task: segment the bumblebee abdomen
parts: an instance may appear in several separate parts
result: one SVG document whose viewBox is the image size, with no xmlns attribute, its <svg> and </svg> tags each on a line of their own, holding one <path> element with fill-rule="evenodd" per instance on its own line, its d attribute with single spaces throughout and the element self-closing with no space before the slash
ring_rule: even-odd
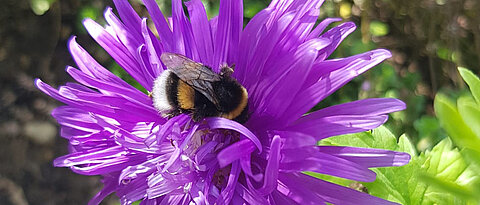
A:
<svg viewBox="0 0 480 205">
<path fill-rule="evenodd" d="M 190 86 L 184 82 L 180 80 L 178 81 L 177 92 L 177 97 L 178 105 L 181 109 L 190 110 L 194 109 L 195 105 L 195 90 Z"/>
</svg>

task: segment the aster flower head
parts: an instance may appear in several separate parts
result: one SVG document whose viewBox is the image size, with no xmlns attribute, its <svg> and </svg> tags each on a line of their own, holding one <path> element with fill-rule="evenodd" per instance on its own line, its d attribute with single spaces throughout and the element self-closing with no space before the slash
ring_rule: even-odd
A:
<svg viewBox="0 0 480 205">
<path fill-rule="evenodd" d="M 332 106 L 304 115 L 316 104 L 355 77 L 391 56 L 390 51 L 379 49 L 341 59 L 327 59 L 344 38 L 356 29 L 352 22 L 343 23 L 325 32 L 327 25 L 340 20 L 336 18 L 325 19 L 315 26 L 323 0 L 273 0 L 267 8 L 261 11 L 243 28 L 243 4 L 241 0 L 221 0 L 219 16 L 208 19 L 201 0 L 192 0 L 185 3 L 189 15 L 187 19 L 181 0 L 172 0 L 172 16 L 166 19 L 153 0 L 143 0 L 158 33 L 158 37 L 148 28 L 146 18 L 140 18 L 126 0 L 114 0 L 118 18 L 109 7 L 105 10 L 106 28 L 87 18 L 84 24 L 89 33 L 112 57 L 127 72 L 148 91 L 152 91 L 155 81 L 167 68 L 159 57 L 166 52 L 180 54 L 209 67 L 217 74 L 223 65 L 235 65 L 234 77 L 248 92 L 248 121 L 242 124 L 222 117 L 208 117 L 195 123 L 188 114 L 180 114 L 169 119 L 162 117 L 149 96 L 123 81 L 96 62 L 72 37 L 69 48 L 78 68 L 67 67 L 66 71 L 79 83 L 68 83 L 57 90 L 37 79 L 37 88 L 67 105 L 55 109 L 52 114 L 61 126 L 61 136 L 70 141 L 70 154 L 57 158 L 54 162 L 55 166 L 68 167 L 78 174 L 103 176 L 104 187 L 89 203 L 96 204 L 113 192 L 126 204 L 141 200 L 143 204 L 317 204 L 325 203 L 342 204 L 389 204 L 393 203 L 363 193 L 302 174 L 305 170 L 360 181 L 369 182 L 375 180 L 375 173 L 367 168 L 408 164 L 410 156 L 406 153 L 364 148 L 329 146 L 317 146 L 317 141 L 333 136 L 370 130 L 379 126 L 387 120 L 387 114 L 404 109 L 404 103 L 395 99 L 368 99 Z"/>
</svg>

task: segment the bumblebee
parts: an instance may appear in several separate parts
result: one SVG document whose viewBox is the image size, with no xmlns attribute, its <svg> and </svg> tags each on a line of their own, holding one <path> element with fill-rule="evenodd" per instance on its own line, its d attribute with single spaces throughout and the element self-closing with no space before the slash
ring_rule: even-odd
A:
<svg viewBox="0 0 480 205">
<path fill-rule="evenodd" d="M 227 66 L 222 67 L 220 74 L 215 73 L 212 69 L 200 63 L 198 63 L 182 55 L 171 53 L 163 53 L 161 56 L 162 63 L 168 68 L 162 74 L 155 79 L 153 88 L 150 94 L 152 98 L 154 107 L 161 113 L 163 117 L 172 117 L 184 113 L 190 114 L 193 120 L 197 122 L 207 117 L 221 117 L 234 120 L 240 123 L 246 122 L 248 118 L 248 94 L 245 88 L 232 77 L 233 69 Z"/>
</svg>

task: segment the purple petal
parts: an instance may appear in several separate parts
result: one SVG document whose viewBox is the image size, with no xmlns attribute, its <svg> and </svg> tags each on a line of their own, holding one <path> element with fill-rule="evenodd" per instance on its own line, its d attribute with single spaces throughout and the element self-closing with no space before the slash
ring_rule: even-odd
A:
<svg viewBox="0 0 480 205">
<path fill-rule="evenodd" d="M 301 9 L 301 5 L 302 6 L 311 2 L 312 1 L 306 0 L 295 0 L 297 1 L 291 0 L 286 1 L 280 0 L 273 0 L 268 7 L 274 9 L 276 13 L 276 15 L 283 15 L 288 12 L 297 12 L 297 10 Z M 316 1 L 320 4 L 324 1 Z"/>
<path fill-rule="evenodd" d="M 340 18 L 326 18 L 316 26 L 314 30 L 311 32 L 307 38 L 307 39 L 316 38 L 322 33 L 327 26 L 334 22 L 337 22 L 343 20 Z"/>
<path fill-rule="evenodd" d="M 353 180 L 367 182 L 371 182 L 375 180 L 376 174 L 368 168 L 342 158 L 338 157 L 332 155 L 319 152 L 314 153 L 303 156 L 296 156 L 296 154 L 304 152 L 304 148 L 297 149 L 282 150 L 282 163 L 280 165 L 280 170 L 283 172 L 291 172 L 310 171 L 339 177 Z M 283 161 L 291 161 L 285 163 Z"/>
<path fill-rule="evenodd" d="M 247 176 L 251 177 L 256 181 L 258 182 L 259 181 L 263 178 L 263 173 L 253 174 L 251 166 L 251 154 L 247 155 L 244 155 L 244 156 L 240 158 L 240 164 L 242 169 Z"/>
<path fill-rule="evenodd" d="M 271 204 L 274 205 L 292 204 L 296 204 L 296 202 L 288 197 L 281 193 L 276 190 L 272 192 L 271 197 Z M 315 202 L 318 204 L 322 204 L 322 202 L 320 201 Z"/>
<path fill-rule="evenodd" d="M 161 47 L 160 43 L 158 40 L 150 31 L 147 24 L 147 19 L 144 18 L 142 21 L 142 34 L 145 42 L 144 46 L 145 48 L 146 58 L 141 54 L 142 59 L 141 60 L 147 65 L 143 66 L 147 69 L 146 72 L 146 80 L 153 80 L 161 74 L 164 69 L 161 62 L 159 57 L 161 53 L 165 51 Z M 153 83 L 151 82 L 153 88 Z"/>
<path fill-rule="evenodd" d="M 146 89 L 152 87 L 145 83 L 146 80 L 142 74 L 138 72 L 139 65 L 136 59 L 124 45 L 119 42 L 109 33 L 105 29 L 99 25 L 94 21 L 90 19 L 87 19 L 83 21 L 85 27 L 89 33 L 107 52 L 119 65 L 123 68 Z"/>
<path fill-rule="evenodd" d="M 115 177 L 109 175 L 105 175 L 103 180 L 104 186 L 88 203 L 88 205 L 97 205 L 101 203 L 104 198 L 112 193 L 117 190 L 116 189 L 118 184 L 116 182 Z"/>
<path fill-rule="evenodd" d="M 119 171 L 129 166 L 140 163 L 145 161 L 145 156 L 140 155 L 136 156 L 128 156 L 126 152 L 123 147 L 119 146 L 112 147 L 106 147 L 108 148 L 101 147 L 85 151 L 73 153 L 60 157 L 54 160 L 54 166 L 61 167 L 69 167 L 75 172 L 79 174 L 88 175 L 95 175 L 104 174 L 116 171 Z"/>
<path fill-rule="evenodd" d="M 228 129 L 236 131 L 243 135 L 243 136 L 247 138 L 256 146 L 260 153 L 261 151 L 262 153 L 262 147 L 261 143 L 257 137 L 247 128 L 245 127 L 241 124 L 237 122 L 223 118 L 217 117 L 209 117 L 211 118 L 206 118 L 206 120 L 208 124 L 211 129 Z"/>
<path fill-rule="evenodd" d="M 117 9 L 119 14 L 129 33 L 134 36 L 134 38 L 138 39 L 142 39 L 141 36 L 141 20 L 137 13 L 135 11 L 131 6 L 128 1 L 120 0 L 113 0 L 114 3 L 116 8 Z"/>
<path fill-rule="evenodd" d="M 117 84 L 129 89 L 136 89 L 106 69 L 93 59 L 76 41 L 76 37 L 72 37 L 69 41 L 68 46 L 71 54 L 73 58 L 78 66 L 80 70 L 86 74 L 95 78 L 110 82 L 111 83 Z"/>
<path fill-rule="evenodd" d="M 353 32 L 356 28 L 355 24 L 352 22 L 346 22 L 331 29 L 320 36 L 322 38 L 330 39 L 332 43 L 331 45 L 325 48 L 320 52 L 322 53 L 320 56 L 318 60 L 322 61 L 328 57 L 349 34 Z"/>
<path fill-rule="evenodd" d="M 173 35 L 171 30 L 169 27 L 168 23 L 167 23 L 163 14 L 159 8 L 155 0 L 143 0 L 144 3 L 154 23 L 161 41 L 166 50 L 170 51 L 173 50 Z"/>
<path fill-rule="evenodd" d="M 248 155 L 255 150 L 255 146 L 250 140 L 246 139 L 244 139 L 229 146 L 220 151 L 218 155 L 217 154 L 217 159 L 219 163 L 219 166 L 222 168 L 243 157 Z"/>
<path fill-rule="evenodd" d="M 261 113 L 255 112 L 251 115 L 252 119 L 256 117 L 267 116 L 270 118 L 279 118 L 284 112 L 288 108 L 287 105 L 294 101 L 293 95 L 296 95 L 300 90 L 303 84 L 295 82 L 301 82 L 305 80 L 318 54 L 318 50 L 328 45 L 329 41 L 322 39 L 313 39 L 301 45 L 295 53 L 290 57 L 286 57 L 276 61 L 279 63 L 271 66 L 278 69 L 278 71 L 272 72 L 263 79 L 256 89 L 253 90 L 252 107 L 255 111 L 261 111 Z M 276 126 L 282 126 L 279 122 L 275 122 Z M 262 123 L 262 126 L 269 126 L 263 123 Z"/>
<path fill-rule="evenodd" d="M 408 163 L 410 159 L 410 155 L 408 153 L 400 152 L 396 152 L 387 150 L 373 149 L 362 148 L 350 147 L 328 146 L 319 146 L 318 148 L 319 152 L 325 153 L 334 156 L 339 157 L 358 164 L 367 167 L 377 167 L 398 166 L 402 166 Z"/>
<path fill-rule="evenodd" d="M 52 115 L 57 121 L 60 125 L 65 126 L 71 127 L 76 129 L 88 132 L 97 132 L 103 130 L 103 128 L 97 125 L 90 115 L 82 110 L 80 109 L 73 108 L 69 106 L 60 106 L 62 107 L 58 107 L 52 111 Z"/>
<path fill-rule="evenodd" d="M 319 8 L 323 2 L 322 0 L 314 0 L 310 1 L 307 1 L 299 6 L 295 13 L 294 17 L 287 27 L 287 29 L 283 32 L 279 42 L 278 42 L 274 48 L 275 52 L 269 57 L 269 61 L 275 61 L 280 58 L 286 53 L 291 52 L 292 49 L 296 49 L 299 45 L 305 42 L 307 36 L 310 32 L 314 25 L 317 19 L 320 12 Z M 271 68 L 268 62 L 266 64 L 266 68 Z M 269 71 L 265 71 L 268 73 Z"/>
<path fill-rule="evenodd" d="M 201 0 L 193 0 L 185 3 L 188 9 L 190 15 L 190 19 L 195 40 L 198 50 L 199 54 L 200 62 L 211 67 L 214 67 L 213 57 L 212 54 L 214 54 L 212 34 L 209 22 L 206 13 L 205 9 Z"/>
<path fill-rule="evenodd" d="M 212 17 L 209 21 L 210 29 L 211 27 L 212 38 L 216 36 L 217 29 L 218 25 L 218 16 L 214 16 L 216 17 Z"/>
<path fill-rule="evenodd" d="M 68 87 L 65 87 L 65 91 L 68 91 L 72 94 L 79 100 L 98 103 L 102 103 L 103 98 L 105 105 L 110 105 L 109 107 L 114 109 L 118 109 L 117 113 L 122 112 L 130 112 L 143 117 L 143 121 L 151 120 L 148 121 L 155 121 L 159 119 L 159 115 L 157 111 L 151 105 L 144 104 L 143 102 L 139 102 L 125 95 L 121 97 L 115 96 L 110 96 L 100 95 L 96 93 L 77 92 L 72 89 L 68 89 Z M 119 93 L 123 91 L 122 88 L 114 87 L 114 85 L 109 85 L 98 81 L 98 80 L 85 75 L 81 72 L 75 68 L 69 67 L 67 71 L 74 79 L 84 84 L 91 86 L 95 88 L 99 88 L 104 87 L 114 89 L 118 88 Z M 129 106 L 133 110 L 125 110 L 129 108 Z"/>
<path fill-rule="evenodd" d="M 44 82 L 39 79 L 35 79 L 35 84 L 37 88 L 46 94 L 57 100 L 62 102 L 66 104 L 79 105 L 81 108 L 81 104 L 67 98 L 59 94 L 58 91 L 53 88 L 49 85 L 44 83 Z"/>
<path fill-rule="evenodd" d="M 283 119 L 292 121 L 297 119 L 319 102 L 357 76 L 391 56 L 390 51 L 379 49 L 347 58 L 332 60 L 329 62 L 342 62 L 345 64 L 338 69 L 324 75 L 322 75 L 318 82 L 304 89 L 294 97 L 297 100 L 289 106 L 289 110 L 285 113 Z"/>
<path fill-rule="evenodd" d="M 310 146 L 317 144 L 317 141 L 313 136 L 299 132 L 285 131 L 277 131 L 276 133 L 281 136 L 284 141 L 282 149 L 287 149 L 303 147 Z"/>
<path fill-rule="evenodd" d="M 121 84 L 117 84 L 106 81 L 102 81 L 101 79 L 86 75 L 86 74 L 72 67 L 67 67 L 67 71 L 74 79 L 83 84 L 101 91 L 106 91 L 105 94 L 122 96 L 124 98 L 142 105 L 146 109 L 154 110 L 152 100 L 146 95 L 133 87 L 127 86 L 126 87 Z M 71 87 L 70 85 L 65 87 Z M 83 89 L 82 92 L 86 92 Z M 89 92 L 96 93 L 91 91 Z"/>
<path fill-rule="evenodd" d="M 240 38 L 238 56 L 238 60 L 236 65 L 236 69 L 233 75 L 238 81 L 244 85 L 247 79 L 247 76 L 250 76 L 249 67 L 247 67 L 247 63 L 250 62 L 251 58 L 253 57 L 255 52 L 251 51 L 256 51 L 259 43 L 259 35 L 263 35 L 263 33 L 266 30 L 265 25 L 267 21 L 270 17 L 272 10 L 266 9 L 261 11 L 252 18 L 247 25 L 241 34 Z"/>
<path fill-rule="evenodd" d="M 345 187 L 328 182 L 320 180 L 316 178 L 302 174 L 293 173 L 291 174 L 283 174 L 279 175 L 279 180 L 286 185 L 286 188 L 279 191 L 295 200 L 299 204 L 316 203 L 316 201 L 312 201 L 312 196 L 320 197 L 326 201 L 333 204 L 340 204 L 353 205 L 364 204 L 387 205 L 393 205 L 398 203 L 388 201 Z"/>
<path fill-rule="evenodd" d="M 245 64 L 239 64 L 238 70 L 244 70 L 243 75 L 237 78 L 241 84 L 245 86 L 245 88 L 251 92 L 252 88 L 256 83 L 261 82 L 262 75 L 265 64 L 272 52 L 276 52 L 273 49 L 281 38 L 283 32 L 287 29 L 289 24 L 293 20 L 294 14 L 290 14 L 283 16 L 277 21 L 273 20 L 274 16 L 273 16 L 268 13 L 263 14 L 269 16 L 259 16 L 259 23 L 263 23 L 261 29 L 250 35 L 246 34 L 248 38 L 253 38 L 257 39 L 254 47 L 247 50 L 240 50 L 239 53 L 245 52 L 249 52 L 250 57 L 247 60 Z M 240 49 L 245 48 L 249 48 L 241 46 Z M 240 55 L 245 56 L 249 54 L 247 54 Z M 261 22 L 262 20 L 267 22 Z M 265 19 L 268 17 L 270 19 Z M 270 23 L 272 25 L 267 25 Z M 243 32 L 244 34 L 247 30 Z"/>
<path fill-rule="evenodd" d="M 237 61 L 238 49 L 238 45 L 240 36 L 243 26 L 243 0 L 221 0 L 218 18 L 218 24 L 217 29 L 215 34 L 214 55 L 214 63 L 212 67 L 214 71 L 218 72 L 220 67 L 222 63 L 226 63 L 230 65 Z"/>
<path fill-rule="evenodd" d="M 269 194 L 276 188 L 277 184 L 278 174 L 279 170 L 280 156 L 280 152 L 281 138 L 277 135 L 275 135 L 272 140 L 270 147 L 270 150 L 267 161 L 267 165 L 265 169 L 264 179 L 264 183 L 263 186 L 257 191 L 262 195 L 267 195 Z"/>
<path fill-rule="evenodd" d="M 221 205 L 225 204 L 229 204 L 233 196 L 235 189 L 237 182 L 238 184 L 238 179 L 241 170 L 238 162 L 233 162 L 232 165 L 230 173 L 228 179 L 226 187 L 222 190 L 220 197 L 217 200 L 216 204 L 220 204 Z"/>
<path fill-rule="evenodd" d="M 183 54 L 188 57 L 195 61 L 199 61 L 198 53 L 197 49 L 193 35 L 191 25 L 186 16 L 184 12 L 181 0 L 172 0 L 172 10 L 173 32 L 173 41 L 175 44 L 175 48 L 174 52 L 178 54 Z"/>
<path fill-rule="evenodd" d="M 244 70 L 235 75 L 241 84 L 245 86 L 249 92 L 255 92 L 260 89 L 256 87 L 252 88 L 251 85 L 262 81 L 262 77 L 278 72 L 283 73 L 285 68 L 289 68 L 283 61 L 279 63 L 279 59 L 291 59 L 292 50 L 296 50 L 305 40 L 312 27 L 313 27 L 318 15 L 319 7 L 323 1 L 299 1 L 294 3 L 290 2 L 282 2 L 281 7 L 287 10 L 291 9 L 292 12 L 284 12 L 277 8 L 271 12 L 268 8 L 261 12 L 253 18 L 242 34 L 239 53 L 239 64 L 238 70 Z M 282 69 L 277 65 L 284 66 Z M 248 28 L 251 23 L 252 27 Z"/>
<path fill-rule="evenodd" d="M 114 14 L 111 8 L 107 8 L 104 13 L 105 20 L 106 20 L 108 24 L 110 29 L 113 29 L 112 35 L 113 35 L 123 44 L 130 53 L 134 53 L 135 51 L 141 44 L 140 40 L 142 39 L 140 35 L 129 31 L 130 29 L 126 27 L 124 23 Z"/>
<path fill-rule="evenodd" d="M 386 114 L 406 109 L 406 104 L 397 99 L 389 98 L 370 98 L 346 103 L 332 106 L 316 111 L 305 116 L 294 122 L 294 124 L 308 123 L 313 120 L 330 116 L 352 115 L 365 116 L 374 116 Z"/>
<path fill-rule="evenodd" d="M 311 121 L 302 121 L 302 123 L 295 124 L 285 129 L 291 131 L 304 133 L 315 137 L 316 140 L 319 140 L 333 136 L 361 132 L 373 129 L 383 124 L 387 121 L 388 117 L 387 115 L 372 116 L 358 115 L 360 116 L 350 115 L 341 115 L 337 116 L 330 116 L 309 120 Z"/>
<path fill-rule="evenodd" d="M 83 90 L 79 90 L 74 87 L 68 86 L 62 86 L 58 91 L 37 79 L 36 84 L 38 88 L 47 94 L 56 99 L 67 104 L 80 109 L 114 119 L 121 119 L 128 122 L 138 122 L 147 120 L 156 121 L 162 120 L 162 118 L 156 117 L 150 111 L 140 104 L 134 104 L 119 97 L 110 96 L 106 96 L 93 92 L 86 92 Z"/>
<path fill-rule="evenodd" d="M 120 199 L 120 204 L 130 204 L 141 199 L 145 199 L 146 194 L 146 190 L 148 187 L 147 182 L 146 184 L 146 179 L 142 177 L 142 178 L 132 180 L 127 183 L 123 182 L 122 184 L 119 184 L 116 194 Z"/>
<path fill-rule="evenodd" d="M 279 180 L 277 188 L 278 193 L 287 197 L 296 202 L 292 204 L 312 205 L 323 204 L 327 204 L 325 199 L 321 198 L 324 196 L 317 194 L 319 192 L 314 190 L 320 190 L 324 187 L 317 187 L 313 190 L 309 190 L 310 189 L 305 188 L 300 184 L 293 180 L 288 180 L 282 179 L 284 180 Z M 284 176 L 290 176 L 290 173 L 279 173 L 280 178 L 287 178 Z M 320 180 L 318 179 L 312 179 L 315 180 Z"/>
<path fill-rule="evenodd" d="M 259 196 L 249 190 L 250 189 L 245 188 L 242 184 L 238 184 L 236 188 L 236 192 L 240 197 L 248 203 L 246 204 L 268 204 L 268 201 L 265 200 L 264 197 Z"/>
</svg>

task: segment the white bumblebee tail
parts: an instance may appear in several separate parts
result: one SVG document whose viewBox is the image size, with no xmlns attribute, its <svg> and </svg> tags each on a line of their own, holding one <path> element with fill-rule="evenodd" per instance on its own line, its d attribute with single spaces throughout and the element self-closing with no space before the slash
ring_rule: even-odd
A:
<svg viewBox="0 0 480 205">
<path fill-rule="evenodd" d="M 175 108 L 171 105 L 175 102 L 170 102 L 168 101 L 167 88 L 167 81 L 171 74 L 172 75 L 171 71 L 167 70 L 166 70 L 154 81 L 154 85 L 152 91 L 152 98 L 154 107 L 164 115 L 165 114 L 169 111 L 174 109 Z"/>
</svg>

